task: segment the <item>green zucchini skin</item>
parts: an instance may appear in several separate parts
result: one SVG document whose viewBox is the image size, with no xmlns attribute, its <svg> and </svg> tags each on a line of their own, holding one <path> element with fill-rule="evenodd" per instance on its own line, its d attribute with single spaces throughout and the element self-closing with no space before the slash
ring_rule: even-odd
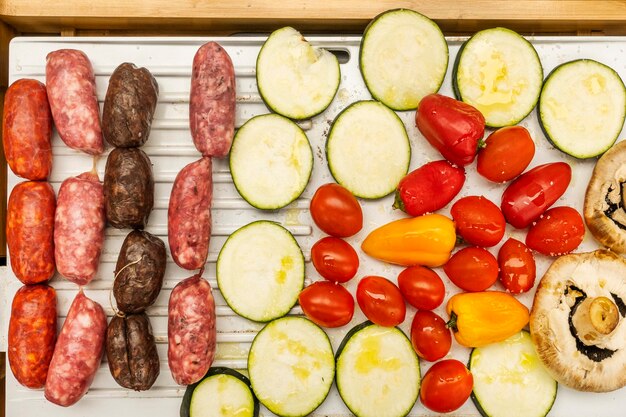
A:
<svg viewBox="0 0 626 417">
<path fill-rule="evenodd" d="M 232 376 L 238 379 L 248 386 L 254 402 L 254 406 L 253 417 L 259 417 L 260 407 L 259 402 L 252 389 L 249 379 L 245 376 L 237 371 L 230 368 L 222 367 L 211 367 L 205 376 L 199 381 L 188 386 L 183 397 L 180 409 L 180 417 L 190 417 L 189 412 L 193 393 L 196 387 L 205 379 L 212 376 L 222 374 Z"/>
<path fill-rule="evenodd" d="M 352 337 L 354 335 L 360 331 L 374 324 L 374 323 L 368 320 L 364 322 L 355 326 L 351 329 L 347 333 L 342 340 L 340 344 L 335 355 L 335 361 L 337 361 L 343 350 L 348 342 Z"/>
</svg>

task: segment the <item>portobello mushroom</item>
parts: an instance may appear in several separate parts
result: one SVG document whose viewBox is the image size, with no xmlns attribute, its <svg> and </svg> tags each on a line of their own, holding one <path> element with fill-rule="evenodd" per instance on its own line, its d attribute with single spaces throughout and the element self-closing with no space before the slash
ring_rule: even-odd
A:
<svg viewBox="0 0 626 417">
<path fill-rule="evenodd" d="M 626 253 L 626 141 L 621 141 L 613 146 L 598 160 L 587 188 L 584 205 L 584 216 L 587 226 L 597 241 L 614 251 L 620 253 Z"/>
<path fill-rule="evenodd" d="M 530 316 L 530 333 L 538 355 L 551 375 L 560 383 L 580 391 L 605 392 L 616 390 L 626 385 L 626 288 L 626 259 L 608 250 L 599 250 L 594 252 L 568 255 L 558 258 L 550 267 L 539 283 Z"/>
</svg>

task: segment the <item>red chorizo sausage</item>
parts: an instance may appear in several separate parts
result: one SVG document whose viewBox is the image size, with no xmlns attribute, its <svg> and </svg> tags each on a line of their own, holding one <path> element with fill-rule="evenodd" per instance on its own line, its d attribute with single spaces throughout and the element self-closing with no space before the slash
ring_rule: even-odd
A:
<svg viewBox="0 0 626 417">
<path fill-rule="evenodd" d="M 75 177 L 68 178 L 60 185 L 54 227 L 55 257 L 57 268 L 60 274 L 78 285 L 87 285 L 96 274 L 104 239 L 105 221 L 104 194 L 103 187 L 96 174 L 88 172 Z"/>
<path fill-rule="evenodd" d="M 18 279 L 25 284 L 35 284 L 49 280 L 54 274 L 55 268 L 53 234 L 55 211 L 55 197 L 54 192 L 50 184 L 43 182 L 25 181 L 14 187 L 8 200 L 6 234 L 12 269 Z"/>
<path fill-rule="evenodd" d="M 191 83 L 189 117 L 191 134 L 196 148 L 204 156 L 222 157 L 227 155 L 230 149 L 234 135 L 236 90 L 234 67 L 228 53 L 218 44 L 214 42 L 208 42 L 199 48 L 193 60 Z"/>
<path fill-rule="evenodd" d="M 54 121 L 59 135 L 68 147 L 94 155 L 100 155 L 104 150 L 104 146 L 99 117 L 99 108 L 96 93 L 95 77 L 91 63 L 88 58 L 82 51 L 71 49 L 62 49 L 47 54 L 46 73 L 47 92 Z"/>
<path fill-rule="evenodd" d="M 173 289 L 169 299 L 168 322 L 168 358 L 170 370 L 175 381 L 181 385 L 188 385 L 196 382 L 204 376 L 212 364 L 215 355 L 216 345 L 215 305 L 210 284 L 198 274 L 182 281 Z"/>
<path fill-rule="evenodd" d="M 18 176 L 32 180 L 45 180 L 49 176 L 52 166 L 52 151 L 51 147 L 52 127 L 52 119 L 46 91 L 46 86 L 37 80 L 29 79 L 20 79 L 13 83 L 6 92 L 4 106 L 3 143 L 6 159 L 11 170 Z"/>
<path fill-rule="evenodd" d="M 58 338 L 51 361 L 46 381 L 44 394 L 47 400 L 58 405 L 66 407 L 74 404 L 82 398 L 92 383 L 103 356 L 107 321 L 103 308 L 96 302 L 90 299 L 80 289 L 71 306 Z"/>
<path fill-rule="evenodd" d="M 55 344 L 57 327 L 56 292 L 52 287 L 42 284 L 24 286 L 18 290 L 13 299 L 9 325 L 8 344 L 8 358 L 11 370 L 19 383 L 31 389 L 42 388 L 45 383 Z"/>
<path fill-rule="evenodd" d="M 205 157 L 184 167 L 177 176 L 174 182 L 170 198 L 168 214 L 168 239 L 172 256 L 177 265 L 185 269 L 192 270 L 203 268 L 207 258 L 211 229 L 212 174 L 211 167 L 211 159 Z"/>
</svg>

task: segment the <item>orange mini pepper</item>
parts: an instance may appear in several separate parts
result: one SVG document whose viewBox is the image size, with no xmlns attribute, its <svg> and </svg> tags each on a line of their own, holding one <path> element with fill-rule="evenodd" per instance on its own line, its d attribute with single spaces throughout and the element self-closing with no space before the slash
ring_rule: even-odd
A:
<svg viewBox="0 0 626 417">
<path fill-rule="evenodd" d="M 447 303 L 446 310 L 450 317 L 448 327 L 452 329 L 457 343 L 467 347 L 479 347 L 489 344 L 502 341 L 519 332 L 529 322 L 529 309 L 508 293 L 499 291 L 487 291 L 485 292 L 463 293 L 454 295 Z"/>
<path fill-rule="evenodd" d="M 445 216 L 437 214 L 429 214 L 422 216 L 397 220 L 382 226 L 371 232 L 362 243 L 361 247 L 365 253 L 374 258 L 383 261 L 404 266 L 419 265 L 434 267 L 440 266 L 447 262 L 456 242 L 455 226 L 453 221 Z"/>
</svg>

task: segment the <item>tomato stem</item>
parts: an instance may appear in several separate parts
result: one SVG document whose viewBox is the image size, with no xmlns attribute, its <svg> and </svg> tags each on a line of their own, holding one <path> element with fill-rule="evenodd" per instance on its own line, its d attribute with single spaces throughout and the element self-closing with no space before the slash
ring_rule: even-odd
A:
<svg viewBox="0 0 626 417">
<path fill-rule="evenodd" d="M 450 329 L 455 332 L 458 330 L 457 327 L 457 317 L 456 313 L 452 312 L 450 314 L 450 320 L 446 323 L 446 327 Z"/>
</svg>

